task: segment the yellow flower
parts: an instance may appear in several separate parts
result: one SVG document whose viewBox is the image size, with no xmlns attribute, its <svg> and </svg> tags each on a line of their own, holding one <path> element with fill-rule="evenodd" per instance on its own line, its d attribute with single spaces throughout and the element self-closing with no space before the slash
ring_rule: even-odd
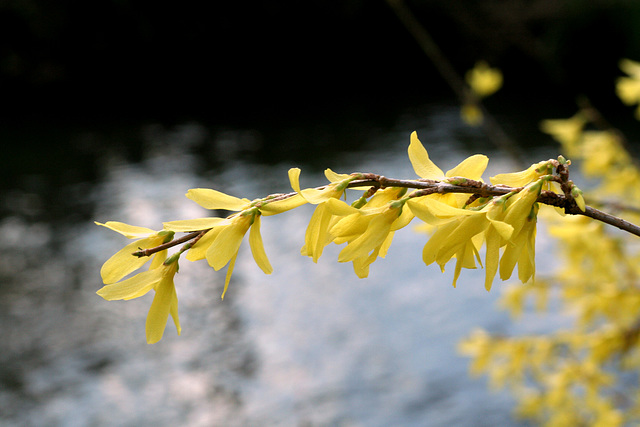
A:
<svg viewBox="0 0 640 427">
<path fill-rule="evenodd" d="M 460 114 L 463 121 L 467 124 L 471 126 L 478 126 L 482 123 L 484 119 L 482 111 L 476 104 L 470 103 L 465 103 L 461 108 Z"/>
<path fill-rule="evenodd" d="M 616 80 L 616 93 L 623 103 L 627 105 L 632 105 L 640 103 L 640 63 L 626 59 L 621 60 L 619 65 L 622 70 L 631 77 L 621 77 Z M 635 113 L 637 119 L 640 119 L 640 106 Z"/>
<path fill-rule="evenodd" d="M 108 228 L 121 234 L 130 239 L 138 239 L 123 248 L 107 260 L 103 265 L 101 269 L 101 276 L 105 284 L 115 283 L 134 271 L 140 268 L 152 258 L 151 268 L 155 268 L 163 263 L 167 254 L 166 250 L 157 253 L 150 257 L 138 257 L 131 254 L 141 249 L 150 249 L 172 240 L 174 233 L 167 231 L 162 231 L 158 232 L 144 227 L 133 226 L 121 222 L 111 221 L 104 223 L 94 222 L 98 225 Z"/>
<path fill-rule="evenodd" d="M 488 159 L 486 156 L 477 154 L 469 157 L 450 170 L 445 173 L 437 166 L 430 159 L 427 151 L 418 138 L 416 131 L 412 132 L 408 153 L 410 161 L 416 174 L 422 178 L 437 181 L 445 181 L 449 178 L 458 177 L 462 177 L 478 181 L 482 181 L 481 177 L 487 167 Z M 434 194 L 433 197 L 453 206 L 460 207 L 468 199 L 468 195 L 448 193 L 450 194 Z"/>
<path fill-rule="evenodd" d="M 395 231 L 405 226 L 413 219 L 413 215 L 409 209 L 402 209 L 406 199 L 400 199 L 406 192 L 405 188 L 390 187 L 378 191 L 362 208 L 358 209 L 336 199 L 332 199 L 327 203 L 327 207 L 334 218 L 329 228 L 329 235 L 328 239 L 337 244 L 348 243 L 339 254 L 338 262 L 353 262 L 355 272 L 361 278 L 368 277 L 369 265 L 379 257 L 384 258 L 391 243 Z"/>
<path fill-rule="evenodd" d="M 186 197 L 192 200 L 207 209 L 218 210 L 241 211 L 249 209 L 253 207 L 258 207 L 263 215 L 268 216 L 284 212 L 295 208 L 307 202 L 298 195 L 291 197 L 280 199 L 275 196 L 271 196 L 264 198 L 251 201 L 245 198 L 241 199 L 212 189 L 197 188 L 188 190 Z"/>
<path fill-rule="evenodd" d="M 544 120 L 539 124 L 542 131 L 549 134 L 561 144 L 567 155 L 572 157 L 578 154 L 577 146 L 576 146 L 582 134 L 583 129 L 587 121 L 582 114 L 579 113 L 568 119 Z"/>
<path fill-rule="evenodd" d="M 152 344 L 161 340 L 164 332 L 169 314 L 171 314 L 179 336 L 181 332 L 178 314 L 178 302 L 174 284 L 174 277 L 178 269 L 178 261 L 170 259 L 168 265 L 163 264 L 161 268 L 156 268 L 136 275 L 130 278 L 117 283 L 104 286 L 97 293 L 106 300 L 128 300 L 143 296 L 152 289 L 155 289 L 155 295 L 146 320 L 146 335 L 148 344 Z"/>
<path fill-rule="evenodd" d="M 330 182 L 330 184 L 321 189 L 301 189 L 299 184 L 300 168 L 293 168 L 289 170 L 289 177 L 292 188 L 306 201 L 317 206 L 311 218 L 305 234 L 305 243 L 301 250 L 302 255 L 311 257 L 315 263 L 322 254 L 324 248 L 329 242 L 329 235 L 328 231 L 333 214 L 328 207 L 328 203 L 333 199 L 338 199 L 343 195 L 348 184 L 356 178 L 356 176 L 343 174 L 337 174 L 329 169 L 325 170 L 325 175 Z"/>
<path fill-rule="evenodd" d="M 495 68 L 490 68 L 488 64 L 484 61 L 478 61 L 473 68 L 466 73 L 465 79 L 475 94 L 480 97 L 485 97 L 490 95 L 499 90 L 503 82 L 503 76 L 499 69 Z"/>
<path fill-rule="evenodd" d="M 510 243 L 506 246 L 500 262 L 500 276 L 502 280 L 506 280 L 511 277 L 514 268 L 517 262 L 518 268 L 518 276 L 521 282 L 525 283 L 530 279 L 535 277 L 535 244 L 538 204 L 536 203 L 531 207 L 529 215 L 524 219 L 522 226 L 519 231 L 515 233 Z"/>
<path fill-rule="evenodd" d="M 506 201 L 510 195 L 506 195 L 492 199 L 489 203 L 486 211 L 487 219 L 490 221 L 485 232 L 486 251 L 485 258 L 485 290 L 490 291 L 494 279 L 499 267 L 500 248 L 504 246 L 507 241 L 511 240 L 513 233 L 513 227 L 504 221 L 506 214 Z"/>
<path fill-rule="evenodd" d="M 502 245 L 502 240 L 508 240 L 513 230 L 511 226 L 497 219 L 500 215 L 501 206 L 497 203 L 491 203 L 481 210 L 459 209 L 440 202 L 427 196 L 414 199 L 410 199 L 407 203 L 414 214 L 424 221 L 438 227 L 426 244 L 423 250 L 423 260 L 427 266 L 434 262 L 438 263 L 443 271 L 445 265 L 451 258 L 456 257 L 453 286 L 455 286 L 462 268 L 476 268 L 474 257 L 479 260 L 479 249 L 482 239 L 482 233 L 492 229 L 490 236 L 492 244 Z M 495 275 L 495 255 L 492 251 L 488 256 L 491 262 L 492 274 Z"/>
<path fill-rule="evenodd" d="M 541 192 L 544 180 L 539 180 L 528 185 L 514 196 L 510 197 L 506 204 L 506 213 L 503 218 L 503 222 L 513 227 L 513 233 L 509 243 L 506 247 L 500 261 L 500 276 L 503 281 L 510 277 L 517 262 L 518 266 L 519 279 L 524 283 L 535 275 L 535 241 L 538 206 L 537 199 Z"/>
<path fill-rule="evenodd" d="M 624 164 L 629 164 L 632 162 L 630 157 L 623 146 L 619 136 L 615 133 L 610 131 L 589 131 L 584 133 L 584 137 L 582 147 L 583 164 L 582 168 L 584 173 L 589 177 L 594 177 L 603 176 L 609 173 L 615 167 Z"/>
<path fill-rule="evenodd" d="M 250 228 L 249 242 L 253 257 L 259 267 L 267 274 L 271 274 L 273 270 L 267 257 L 260 232 L 260 222 L 263 206 L 254 204 L 246 199 L 240 199 L 211 189 L 191 189 L 186 196 L 205 208 L 213 209 L 240 210 L 227 218 L 205 218 L 167 222 L 163 224 L 165 229 L 175 232 L 185 232 L 201 230 L 208 230 L 188 251 L 186 258 L 191 261 L 206 258 L 210 266 L 217 271 L 228 265 L 222 299 L 225 296 L 235 264 L 239 249 L 245 234 Z M 268 214 L 275 214 L 280 209 L 287 210 L 305 202 L 302 198 L 287 203 L 271 202 L 264 207 L 271 205 L 272 210 Z"/>
</svg>

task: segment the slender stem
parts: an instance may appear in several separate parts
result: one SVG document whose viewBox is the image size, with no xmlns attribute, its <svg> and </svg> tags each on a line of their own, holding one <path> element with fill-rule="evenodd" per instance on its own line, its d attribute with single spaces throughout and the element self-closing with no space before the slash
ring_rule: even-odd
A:
<svg viewBox="0 0 640 427">
<path fill-rule="evenodd" d="M 586 206 L 585 212 L 580 212 L 580 214 L 616 227 L 622 230 L 630 233 L 640 237 L 640 227 L 621 218 L 612 215 L 589 206 Z"/>
<path fill-rule="evenodd" d="M 198 230 L 190 233 L 178 239 L 173 240 L 158 246 L 151 248 L 145 249 L 141 249 L 133 253 L 134 256 L 139 257 L 149 256 L 160 251 L 176 246 L 189 241 L 193 239 L 201 237 L 207 230 Z"/>
</svg>

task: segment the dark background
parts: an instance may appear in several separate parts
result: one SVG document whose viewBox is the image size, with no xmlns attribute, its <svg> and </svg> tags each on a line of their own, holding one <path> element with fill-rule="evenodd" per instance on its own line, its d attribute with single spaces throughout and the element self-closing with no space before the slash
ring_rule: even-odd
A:
<svg viewBox="0 0 640 427">
<path fill-rule="evenodd" d="M 459 109 L 459 100 L 385 0 L 225 2 L 163 2 L 108 0 L 98 2 L 25 0 L 0 2 L 0 133 L 5 161 L 0 171 L 0 192 L 38 193 L 46 200 L 47 209 L 38 210 L 39 216 L 69 218 L 69 208 L 57 202 L 66 197 L 67 186 L 101 180 L 101 160 L 115 152 L 130 161 L 139 161 L 145 148 L 140 128 L 157 124 L 168 131 L 185 123 L 197 123 L 207 128 L 207 136 L 196 152 L 213 171 L 230 158 L 211 147 L 229 130 L 245 129 L 247 142 L 237 141 L 232 152 L 244 160 L 266 163 L 312 164 L 320 171 L 348 151 L 366 151 L 364 144 L 389 131 L 405 116 L 414 117 L 416 129 L 435 116 L 423 108 L 427 104 Z M 616 98 L 614 86 L 620 58 L 640 59 L 640 1 L 537 0 L 447 1 L 411 0 L 406 3 L 461 76 L 480 59 L 500 68 L 505 76 L 504 88 L 484 101 L 522 151 L 554 142 L 537 128 L 541 119 L 569 117 L 576 112 L 576 97 L 585 94 L 613 125 L 622 129 L 632 143 L 640 137 L 632 111 Z M 494 146 L 476 132 L 472 138 L 456 135 L 458 142 L 474 144 L 469 150 L 484 152 Z M 73 206 L 74 218 L 91 219 L 91 206 Z M 17 204 L 10 200 L 0 203 L 0 216 L 15 213 Z"/>
<path fill-rule="evenodd" d="M 173 121 L 188 118 L 217 122 L 232 122 L 331 112 L 350 106 L 378 110 L 449 94 L 450 90 L 388 6 L 383 0 L 226 2 L 68 1 L 32 1 L 0 1 L 0 78 L 3 121 L 54 120 L 58 121 L 143 119 Z M 406 2 L 461 74 L 479 59 L 485 59 L 506 73 L 504 93 L 523 100 L 553 96 L 572 104 L 575 95 L 586 91 L 599 103 L 609 103 L 620 57 L 640 58 L 640 5 L 634 1 L 535 0 L 417 1 Z"/>
</svg>

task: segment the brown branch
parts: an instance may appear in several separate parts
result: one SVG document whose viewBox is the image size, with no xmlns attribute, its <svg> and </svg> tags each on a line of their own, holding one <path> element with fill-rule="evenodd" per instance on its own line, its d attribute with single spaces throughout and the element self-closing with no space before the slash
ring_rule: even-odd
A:
<svg viewBox="0 0 640 427">
<path fill-rule="evenodd" d="M 181 244 L 193 239 L 199 239 L 207 230 L 198 230 L 190 233 L 178 239 L 173 240 L 158 246 L 152 248 L 144 249 L 132 253 L 133 256 L 139 257 L 149 256 L 161 251 Z M 195 241 L 190 243 L 192 246 L 195 242 Z"/>
</svg>

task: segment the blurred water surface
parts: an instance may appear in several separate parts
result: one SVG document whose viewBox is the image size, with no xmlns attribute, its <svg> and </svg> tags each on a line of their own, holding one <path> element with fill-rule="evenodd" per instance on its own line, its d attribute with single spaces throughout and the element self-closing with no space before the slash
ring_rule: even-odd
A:
<svg viewBox="0 0 640 427">
<path fill-rule="evenodd" d="M 212 128 L 197 122 L 168 127 L 150 124 L 130 126 L 127 132 L 78 131 L 66 134 L 75 149 L 65 153 L 69 164 L 82 163 L 83 167 L 58 168 L 49 176 L 33 172 L 4 183 L 0 227 L 0 342 L 0 419 L 3 425 L 120 426 L 298 426 L 469 426 L 520 425 L 511 416 L 514 399 L 504 392 L 487 392 L 486 380 L 467 376 L 468 361 L 456 353 L 457 342 L 476 327 L 507 333 L 520 329 L 547 330 L 557 325 L 557 317 L 533 318 L 522 326 L 511 326 L 508 316 L 494 306 L 504 284 L 496 282 L 490 294 L 483 289 L 483 270 L 463 272 L 457 290 L 451 287 L 451 270 L 442 275 L 436 266 L 425 267 L 420 258 L 426 236 L 407 228 L 397 233 L 388 258 L 373 263 L 369 279 L 357 279 L 350 264 L 337 264 L 338 247 L 331 245 L 317 264 L 299 254 L 312 207 L 306 206 L 284 215 L 264 217 L 262 229 L 266 250 L 276 272 L 266 277 L 255 264 L 244 242 L 226 299 L 220 300 L 225 271 L 216 273 L 204 263 L 183 262 L 176 280 L 183 333 L 179 338 L 170 322 L 160 344 L 146 345 L 143 325 L 153 295 L 126 302 L 106 302 L 94 293 L 100 288 L 99 266 L 128 240 L 91 222 L 113 220 L 159 229 L 162 221 L 202 217 L 210 214 L 183 196 L 189 188 L 206 187 L 249 198 L 289 190 L 287 169 L 302 167 L 302 185 L 321 185 L 325 166 L 338 172 L 367 171 L 402 178 L 415 177 L 406 154 L 410 132 L 416 129 L 435 162 L 445 171 L 476 151 L 491 155 L 486 176 L 514 169 L 513 162 L 488 148 L 481 134 L 460 124 L 456 107 L 433 105 L 395 115 L 386 126 L 360 133 L 357 124 L 339 131 L 319 125 L 268 131 L 244 128 Z M 550 265 L 549 244 L 543 234 L 538 241 L 538 263 L 542 271 Z M 31 133 L 12 134 L 16 152 Z M 538 160 L 549 157 L 544 148 L 528 153 Z"/>
</svg>

